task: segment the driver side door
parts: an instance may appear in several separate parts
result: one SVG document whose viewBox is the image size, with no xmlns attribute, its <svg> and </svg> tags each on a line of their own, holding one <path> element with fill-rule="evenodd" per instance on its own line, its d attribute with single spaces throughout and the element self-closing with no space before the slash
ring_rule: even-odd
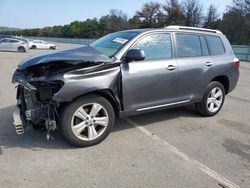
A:
<svg viewBox="0 0 250 188">
<path fill-rule="evenodd" d="M 162 107 L 170 105 L 176 102 L 176 84 L 177 76 L 176 61 L 173 57 L 172 48 L 172 38 L 171 33 L 163 32 L 159 32 L 157 33 L 152 33 L 142 37 L 135 42 L 135 44 L 129 49 L 142 49 L 145 53 L 145 59 L 141 61 L 135 61 L 121 64 L 122 78 L 122 86 L 123 100 L 124 110 L 127 111 L 133 110 L 140 111 L 148 110 Z"/>
</svg>

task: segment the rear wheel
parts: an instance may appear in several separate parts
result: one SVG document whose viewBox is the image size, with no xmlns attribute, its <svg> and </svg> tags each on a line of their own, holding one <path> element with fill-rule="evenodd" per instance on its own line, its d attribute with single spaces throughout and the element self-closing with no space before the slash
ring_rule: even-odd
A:
<svg viewBox="0 0 250 188">
<path fill-rule="evenodd" d="M 83 97 L 74 101 L 65 107 L 63 109 L 61 113 L 60 124 L 62 132 L 65 138 L 72 144 L 79 147 L 86 147 L 98 144 L 102 141 L 108 136 L 112 129 L 115 121 L 115 114 L 112 106 L 109 101 L 102 97 L 97 95 L 93 95 L 89 96 Z"/>
<path fill-rule="evenodd" d="M 51 50 L 55 50 L 55 47 L 51 46 L 48 48 Z"/>
<path fill-rule="evenodd" d="M 36 49 L 37 48 L 34 44 L 33 46 L 32 44 L 31 49 Z"/>
<path fill-rule="evenodd" d="M 216 81 L 214 81 L 210 83 L 207 88 L 202 101 L 201 102 L 196 104 L 197 110 L 202 115 L 207 117 L 216 115 L 221 109 L 224 103 L 225 95 L 225 91 L 224 86 L 220 83 Z"/>
<path fill-rule="evenodd" d="M 26 52 L 26 50 L 23 46 L 19 46 L 21 47 L 18 47 L 18 52 L 22 52 L 20 53 Z"/>
</svg>

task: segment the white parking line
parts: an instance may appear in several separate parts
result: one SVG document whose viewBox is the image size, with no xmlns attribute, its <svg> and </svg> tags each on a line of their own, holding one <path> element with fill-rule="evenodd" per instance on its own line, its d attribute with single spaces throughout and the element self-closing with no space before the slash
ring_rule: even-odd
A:
<svg viewBox="0 0 250 188">
<path fill-rule="evenodd" d="M 190 164 L 194 166 L 201 171 L 219 182 L 225 186 L 229 187 L 230 188 L 240 188 L 240 187 L 225 177 L 216 172 L 198 161 L 195 160 L 190 158 L 190 157 L 185 154 L 180 150 L 159 137 L 155 135 L 151 132 L 131 120 L 126 118 L 125 120 L 141 131 L 143 133 L 150 137 L 150 138 L 163 144 L 172 152 Z"/>
</svg>

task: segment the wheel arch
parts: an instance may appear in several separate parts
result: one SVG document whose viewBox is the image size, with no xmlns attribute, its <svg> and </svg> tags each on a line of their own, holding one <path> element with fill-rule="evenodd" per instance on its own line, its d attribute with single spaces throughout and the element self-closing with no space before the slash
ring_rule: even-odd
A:
<svg viewBox="0 0 250 188">
<path fill-rule="evenodd" d="M 219 75 L 221 76 L 217 76 L 211 80 L 211 82 L 214 81 L 216 81 L 220 83 L 224 86 L 225 92 L 225 94 L 228 94 L 229 90 L 229 80 L 227 76 L 225 75 Z"/>
<path fill-rule="evenodd" d="M 97 90 L 85 93 L 76 97 L 70 101 L 68 102 L 64 102 L 60 103 L 60 105 L 59 110 L 66 105 L 73 101 L 78 99 L 79 98 L 86 96 L 93 95 L 98 95 L 104 98 L 109 101 L 113 108 L 115 113 L 116 117 L 119 117 L 121 106 L 120 101 L 115 95 L 113 91 L 109 89 L 100 89 L 102 90 Z"/>
</svg>

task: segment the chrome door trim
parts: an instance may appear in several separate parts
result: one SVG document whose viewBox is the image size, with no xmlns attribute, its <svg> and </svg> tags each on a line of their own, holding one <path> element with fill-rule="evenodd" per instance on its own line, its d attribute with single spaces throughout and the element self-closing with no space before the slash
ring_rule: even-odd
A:
<svg viewBox="0 0 250 188">
<path fill-rule="evenodd" d="M 158 108 L 170 106 L 180 104 L 186 103 L 190 101 L 191 100 L 184 100 L 186 101 L 174 102 L 176 103 L 171 103 L 160 105 L 149 107 L 139 109 L 135 110 L 139 112 L 140 111 L 144 111 Z"/>
</svg>

